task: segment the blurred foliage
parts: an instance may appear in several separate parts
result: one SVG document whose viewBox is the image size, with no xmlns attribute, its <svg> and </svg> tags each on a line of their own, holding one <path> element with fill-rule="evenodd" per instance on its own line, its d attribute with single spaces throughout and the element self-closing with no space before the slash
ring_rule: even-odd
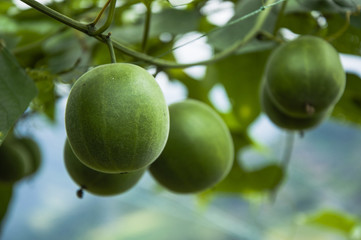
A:
<svg viewBox="0 0 361 240">
<path fill-rule="evenodd" d="M 360 228 L 360 220 L 355 216 L 353 216 L 344 212 L 331 210 L 322 210 L 316 213 L 305 217 L 302 222 L 304 224 L 310 224 L 329 229 L 333 231 L 337 231 L 350 238 L 351 239 L 360 239 L 360 234 L 355 232 Z M 352 236 L 356 234 L 359 236 Z"/>
<path fill-rule="evenodd" d="M 193 77 L 183 69 L 157 67 L 120 51 L 116 51 L 118 61 L 135 63 L 165 73 L 171 81 L 176 80 L 184 84 L 188 91 L 188 97 L 203 101 L 215 108 L 212 104 L 209 95 L 215 85 L 224 86 L 231 108 L 229 112 L 219 112 L 232 131 L 237 152 L 246 146 L 256 144 L 249 140 L 248 131 L 249 127 L 261 114 L 259 99 L 259 87 L 263 74 L 265 64 L 271 51 L 283 41 L 294 34 L 307 35 L 316 35 L 326 39 L 341 53 L 361 56 L 361 27 L 360 0 L 290 0 L 273 5 L 265 22 L 254 37 L 232 55 L 206 66 L 205 74 L 200 80 Z M 57 90 L 58 85 L 67 84 L 71 85 L 79 76 L 93 66 L 111 62 L 106 45 L 85 34 L 70 28 L 31 8 L 19 8 L 10 1 L 0 1 L 0 41 L 4 43 L 0 48 L 0 108 L 2 112 L 0 119 L 0 143 L 29 105 L 32 112 L 36 114 L 42 114 L 53 122 L 56 102 L 62 96 Z M 209 18 L 205 9 L 210 0 L 199 0 L 177 7 L 171 1 L 157 0 L 152 3 L 153 8 L 146 54 L 163 60 L 178 61 L 172 52 L 178 40 L 189 33 L 201 33 L 214 54 L 218 53 L 244 38 L 257 21 L 259 14 L 255 14 L 241 21 L 238 19 L 262 8 L 262 0 L 231 0 L 234 14 L 224 26 L 218 27 Z M 283 182 L 285 173 L 283 166 L 270 162 L 261 168 L 250 171 L 243 168 L 241 159 L 236 158 L 229 176 L 215 187 L 201 195 L 206 197 L 221 193 L 234 194 L 273 192 Z M 143 37 L 145 13 L 145 8 L 140 0 L 124 1 L 119 0 L 116 8 L 114 20 L 110 28 L 113 38 L 133 50 L 140 51 Z M 360 76 L 348 74 L 346 90 L 342 98 L 336 106 L 332 117 L 337 120 L 357 125 L 361 124 L 360 118 L 361 100 L 361 81 Z M 105 1 L 91 0 L 66 0 L 52 2 L 47 6 L 81 22 L 91 22 L 98 14 Z M 311 221 L 331 226 L 336 216 L 328 213 L 316 217 Z M 346 232 L 348 224 L 346 220 L 336 220 L 347 226 L 341 230 Z M 6 193 L 1 190 L 1 197 Z"/>
<path fill-rule="evenodd" d="M 344 121 L 348 121 L 357 124 L 361 124 L 361 118 L 360 120 L 361 110 L 361 90 L 360 79 L 357 75 L 349 74 L 347 76 L 347 82 L 345 91 L 341 99 L 335 107 L 333 112 L 333 116 Z"/>
</svg>

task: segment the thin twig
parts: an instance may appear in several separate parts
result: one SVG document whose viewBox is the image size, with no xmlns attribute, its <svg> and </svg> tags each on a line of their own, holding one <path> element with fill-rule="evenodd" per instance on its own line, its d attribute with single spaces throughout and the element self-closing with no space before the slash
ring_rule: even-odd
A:
<svg viewBox="0 0 361 240">
<path fill-rule="evenodd" d="M 110 3 L 109 10 L 106 22 L 99 28 L 95 30 L 92 34 L 93 35 L 98 35 L 102 33 L 107 30 L 113 21 L 115 10 L 116 0 L 110 0 Z"/>
<path fill-rule="evenodd" d="M 105 4 L 95 19 L 91 24 L 93 24 L 95 26 L 100 19 L 102 15 L 106 9 L 109 4 L 112 0 L 107 0 L 106 4 Z"/>
<path fill-rule="evenodd" d="M 351 12 L 349 11 L 347 12 L 346 13 L 346 21 L 344 25 L 335 33 L 327 37 L 326 38 L 327 41 L 331 42 L 341 36 L 348 28 L 350 24 L 350 20 Z"/>
</svg>

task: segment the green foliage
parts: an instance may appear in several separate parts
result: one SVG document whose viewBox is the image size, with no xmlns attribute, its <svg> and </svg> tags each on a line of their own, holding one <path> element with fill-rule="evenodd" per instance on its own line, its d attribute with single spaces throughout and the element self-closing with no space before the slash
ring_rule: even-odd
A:
<svg viewBox="0 0 361 240">
<path fill-rule="evenodd" d="M 255 169 L 246 169 L 243 165 L 242 160 L 236 154 L 235 157 L 232 168 L 227 177 L 210 189 L 200 194 L 199 197 L 206 200 L 219 194 L 225 195 L 226 194 L 234 194 L 241 195 L 270 193 L 276 190 L 283 180 L 284 180 L 285 174 L 284 170 L 282 166 L 273 162 L 266 163 L 262 166 Z M 235 153 L 245 148 L 253 145 L 252 141 L 244 134 L 233 134 L 233 141 L 235 145 Z"/>
<path fill-rule="evenodd" d="M 334 109 L 333 114 L 334 117 L 344 122 L 348 122 L 359 125 L 361 122 L 360 116 L 361 112 L 361 83 L 360 85 L 361 78 L 356 75 L 352 74 L 347 75 L 346 87 L 345 91 L 342 97 Z"/>
<path fill-rule="evenodd" d="M 0 109 L 1 113 L 0 122 L 0 144 L 3 142 L 9 130 L 14 126 L 16 122 L 26 110 L 31 100 L 36 96 L 37 92 L 36 87 L 31 79 L 19 65 L 14 57 L 0 41 L 0 91 L 1 91 L 0 98 Z"/>
<path fill-rule="evenodd" d="M 325 228 L 333 231 L 337 231 L 341 233 L 347 237 L 352 237 L 353 233 L 356 229 L 356 228 L 360 226 L 360 220 L 355 216 L 348 214 L 344 212 L 331 210 L 324 210 L 308 216 L 303 220 L 303 224 L 310 224 Z"/>
<path fill-rule="evenodd" d="M 55 120 L 55 105 L 56 101 L 55 84 L 55 75 L 51 74 L 49 71 L 43 70 L 28 69 L 27 73 L 34 81 L 38 90 L 38 94 L 33 100 L 30 105 L 31 109 L 37 112 L 43 112 L 47 117 L 53 121 Z"/>
<path fill-rule="evenodd" d="M 326 12 L 338 12 L 353 11 L 357 8 L 357 4 L 360 4 L 359 0 L 315 0 L 297 0 L 298 3 L 309 10 L 314 10 Z"/>
<path fill-rule="evenodd" d="M 262 7 L 262 1 L 239 1 L 235 7 L 235 14 L 231 20 L 223 27 L 219 30 L 212 32 L 209 36 L 209 43 L 217 50 L 226 49 L 229 45 L 233 44 L 240 39 L 244 38 L 257 21 L 257 15 L 252 16 L 242 21 L 238 21 L 238 19 L 243 17 L 252 12 L 258 10 Z M 275 20 L 275 15 L 270 14 L 261 29 L 269 31 L 274 28 Z M 253 42 L 258 42 L 255 38 Z"/>
<path fill-rule="evenodd" d="M 210 193 L 214 193 L 214 192 L 226 194 L 245 194 L 265 192 L 269 192 L 274 189 L 282 182 L 284 175 L 282 167 L 276 164 L 270 164 L 251 171 L 246 170 L 235 161 L 233 166 L 227 178 L 218 184 L 210 190 Z"/>
<path fill-rule="evenodd" d="M 223 85 L 227 93 L 229 100 L 232 105 L 232 111 L 241 129 L 237 130 L 246 130 L 249 125 L 257 118 L 260 113 L 260 101 L 254 96 L 258 96 L 261 80 L 263 75 L 263 71 L 259 69 L 263 69 L 270 51 L 261 51 L 259 52 L 255 52 L 244 54 L 231 56 L 214 64 L 208 66 L 204 81 L 215 83 L 219 82 Z"/>
</svg>

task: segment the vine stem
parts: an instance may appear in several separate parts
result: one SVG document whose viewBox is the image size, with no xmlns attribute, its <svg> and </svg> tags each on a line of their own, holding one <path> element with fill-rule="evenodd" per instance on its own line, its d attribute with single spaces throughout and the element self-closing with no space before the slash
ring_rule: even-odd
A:
<svg viewBox="0 0 361 240">
<path fill-rule="evenodd" d="M 95 19 L 91 24 L 94 25 L 98 24 L 97 23 L 100 19 L 105 10 L 109 4 L 112 0 L 107 0 L 107 1 L 99 13 Z"/>
<path fill-rule="evenodd" d="M 141 46 L 142 52 L 146 52 L 146 49 L 149 36 L 150 26 L 152 11 L 152 10 L 151 6 L 153 1 L 143 1 L 143 2 L 146 7 L 146 15 L 143 35 L 142 44 L 142 48 Z"/>
<path fill-rule="evenodd" d="M 118 42 L 112 39 L 112 43 L 115 48 L 123 53 L 148 63 L 153 64 L 159 67 L 168 68 L 186 68 L 198 65 L 205 65 L 213 63 L 222 59 L 232 54 L 242 46 L 251 40 L 258 32 L 262 26 L 266 19 L 270 11 L 270 7 L 271 7 L 286 0 L 269 0 L 266 5 L 252 13 L 248 14 L 249 17 L 259 12 L 259 14 L 255 23 L 253 26 L 243 39 L 239 40 L 228 48 L 216 54 L 211 58 L 206 60 L 190 63 L 179 63 L 172 61 L 165 60 L 147 55 L 147 54 L 139 52 L 129 48 Z M 96 35 L 92 35 L 92 30 L 89 26 L 89 24 L 84 24 L 70 18 L 40 3 L 35 0 L 20 0 L 23 2 L 37 10 L 65 24 L 86 34 L 95 38 L 100 41 L 106 43 L 106 37 L 107 35 L 100 33 Z M 240 21 L 239 19 L 234 22 Z"/>
<path fill-rule="evenodd" d="M 326 38 L 327 41 L 331 42 L 336 39 L 344 33 L 348 28 L 350 24 L 350 22 L 351 12 L 347 11 L 349 12 L 346 12 L 346 20 L 344 25 L 335 33 L 327 37 Z"/>
<path fill-rule="evenodd" d="M 109 11 L 106 22 L 99 28 L 95 30 L 95 31 L 90 34 L 92 35 L 98 35 L 102 33 L 109 28 L 109 27 L 113 21 L 115 10 L 116 0 L 109 0 L 110 2 Z M 94 28 L 94 25 L 93 26 Z"/>
</svg>

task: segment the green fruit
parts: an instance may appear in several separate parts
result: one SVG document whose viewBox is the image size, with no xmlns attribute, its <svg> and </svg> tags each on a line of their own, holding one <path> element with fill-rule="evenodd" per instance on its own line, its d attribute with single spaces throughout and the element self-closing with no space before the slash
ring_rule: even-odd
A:
<svg viewBox="0 0 361 240">
<path fill-rule="evenodd" d="M 159 157 L 150 167 L 150 171 L 153 177 L 163 186 L 172 191 L 180 193 L 192 193 L 202 191 L 212 187 L 224 178 L 229 172 L 233 164 L 234 150 L 232 139 L 229 130 L 223 121 L 212 108 L 201 102 L 193 100 L 186 100 L 181 102 L 173 104 L 169 106 L 170 116 L 170 129 L 168 141 L 162 153 Z"/>
<path fill-rule="evenodd" d="M 6 141 L 1 145 L 0 150 L 0 181 L 2 182 L 13 183 L 19 180 L 28 175 L 31 170 L 29 153 L 27 151 L 24 146 L 15 141 L 8 141 L 4 140 Z"/>
<path fill-rule="evenodd" d="M 326 114 L 329 108 L 335 104 L 339 100 L 343 93 L 345 86 L 345 73 L 340 61 L 338 52 L 328 43 L 320 38 L 312 36 L 302 36 L 297 39 L 284 44 L 275 50 L 270 57 L 267 63 L 265 76 L 266 78 L 266 85 L 269 91 L 270 96 L 277 107 L 279 109 L 287 115 L 299 118 Z"/>
<path fill-rule="evenodd" d="M 273 103 L 266 88 L 262 85 L 261 92 L 261 105 L 263 110 L 270 120 L 278 127 L 290 130 L 304 130 L 312 128 L 317 126 L 323 122 L 331 113 L 332 109 L 327 112 L 326 114 L 322 114 L 317 116 L 313 116 L 306 118 L 298 118 L 287 115 L 278 109 Z"/>
<path fill-rule="evenodd" d="M 65 164 L 67 171 L 73 180 L 83 189 L 87 191 L 96 195 L 107 196 L 119 194 L 124 192 L 135 186 L 140 179 L 143 175 L 146 169 L 143 169 L 127 173 L 110 174 L 96 171 L 88 167 L 81 163 L 72 150 L 67 140 L 64 147 L 64 158 Z"/>
<path fill-rule="evenodd" d="M 145 70 L 135 65 L 122 63 L 114 63 L 96 67 L 81 76 L 72 88 L 67 102 L 65 118 L 67 136 L 76 156 L 86 165 L 95 170 L 110 173 L 130 172 L 143 168 L 155 161 L 165 146 L 169 130 L 169 117 L 168 108 L 161 90 L 154 78 Z"/>
<path fill-rule="evenodd" d="M 35 173 L 39 168 L 41 164 L 41 152 L 39 147 L 37 143 L 32 139 L 27 137 L 22 137 L 24 138 L 19 138 L 17 141 L 24 146 L 26 150 L 29 154 L 30 158 L 30 164 L 29 164 L 31 168 L 29 172 L 28 171 L 28 175 L 31 175 Z"/>
<path fill-rule="evenodd" d="M 11 201 L 13 193 L 13 184 L 0 182 L 0 233 L 2 233 L 2 228 L 4 225 L 6 218 L 6 217 L 8 214 L 8 210 L 11 204 Z"/>
</svg>

